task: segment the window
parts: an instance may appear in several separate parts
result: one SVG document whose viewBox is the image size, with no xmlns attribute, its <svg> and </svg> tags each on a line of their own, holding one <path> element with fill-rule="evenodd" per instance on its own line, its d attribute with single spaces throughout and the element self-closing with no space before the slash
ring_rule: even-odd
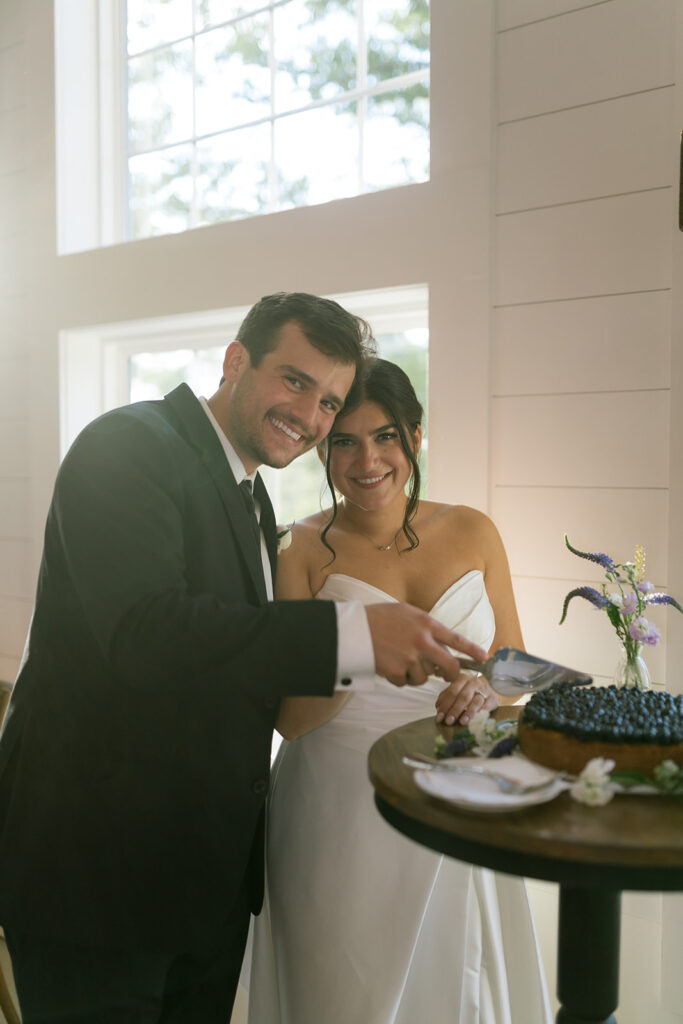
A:
<svg viewBox="0 0 683 1024">
<path fill-rule="evenodd" d="M 427 179 L 429 160 L 429 0 L 127 0 L 127 146 L 129 238 L 184 230 L 195 226 L 326 201 Z"/>
<path fill-rule="evenodd" d="M 218 386 L 224 353 L 248 309 L 243 308 L 63 332 L 61 342 L 61 430 L 63 455 L 85 423 L 106 410 L 133 401 L 160 398 L 184 380 L 197 395 L 211 396 Z M 426 428 L 428 365 L 428 292 L 424 285 L 332 296 L 343 305 L 370 322 L 378 343 L 379 354 L 399 363 L 406 370 L 424 407 Z M 261 471 L 273 501 L 278 522 L 287 523 L 310 514 L 329 502 L 324 496 L 324 476 L 314 450 L 279 472 L 265 467 Z M 427 443 L 425 430 L 422 466 L 425 476 Z"/>
<path fill-rule="evenodd" d="M 57 131 L 60 253 L 184 230 L 193 227 L 324 202 L 429 179 L 429 0 L 78 0 L 55 0 Z"/>
</svg>

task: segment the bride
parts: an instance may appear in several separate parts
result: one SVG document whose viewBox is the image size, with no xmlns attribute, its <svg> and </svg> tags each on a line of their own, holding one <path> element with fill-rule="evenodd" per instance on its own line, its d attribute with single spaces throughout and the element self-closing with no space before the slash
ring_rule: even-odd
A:
<svg viewBox="0 0 683 1024">
<path fill-rule="evenodd" d="M 288 698 L 282 702 L 277 728 L 285 738 L 273 769 L 269 807 L 266 899 L 255 925 L 249 1001 L 249 1024 L 414 1024 L 419 1020 L 465 1024 L 549 1024 L 550 1009 L 524 882 L 436 855 L 391 830 L 375 810 L 366 766 L 369 747 L 385 731 L 436 712 L 437 720 L 466 722 L 483 707 L 493 709 L 499 701 L 483 677 L 463 673 L 450 687 L 434 676 L 422 686 L 397 689 L 378 677 L 373 690 L 324 698 Z M 291 547 L 278 560 L 278 598 L 411 602 L 487 649 L 523 645 L 504 548 L 492 521 L 474 509 L 418 500 L 422 408 L 406 375 L 395 364 L 376 358 L 370 364 L 351 403 L 341 412 L 322 450 L 334 506 L 295 525 Z"/>
</svg>

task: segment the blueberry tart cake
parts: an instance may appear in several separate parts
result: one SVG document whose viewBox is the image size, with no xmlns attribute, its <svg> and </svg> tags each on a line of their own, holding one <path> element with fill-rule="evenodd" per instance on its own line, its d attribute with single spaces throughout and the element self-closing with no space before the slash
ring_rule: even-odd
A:
<svg viewBox="0 0 683 1024">
<path fill-rule="evenodd" d="M 616 686 L 583 688 L 565 682 L 533 695 L 519 717 L 518 736 L 520 748 L 530 759 L 546 766 L 577 775 L 592 758 L 600 757 L 614 759 L 616 770 L 627 771 L 634 770 L 651 774 L 655 766 L 668 759 L 683 767 L 683 696 L 652 690 L 644 691 Z"/>
</svg>

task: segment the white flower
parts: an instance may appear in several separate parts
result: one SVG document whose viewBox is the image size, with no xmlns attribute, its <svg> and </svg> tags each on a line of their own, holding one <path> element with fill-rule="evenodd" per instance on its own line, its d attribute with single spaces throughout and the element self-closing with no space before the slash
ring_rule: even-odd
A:
<svg viewBox="0 0 683 1024">
<path fill-rule="evenodd" d="M 288 548 L 292 542 L 292 532 L 290 527 L 277 527 L 277 550 L 278 554 Z"/>
<path fill-rule="evenodd" d="M 615 766 L 614 760 L 597 757 L 591 760 L 587 763 L 579 777 L 588 784 L 596 786 L 602 786 L 609 783 L 609 777 L 611 772 Z"/>
<path fill-rule="evenodd" d="M 675 778 L 680 774 L 680 770 L 677 764 L 669 758 L 660 763 L 658 767 L 658 777 L 662 780 L 666 780 Z"/>
<path fill-rule="evenodd" d="M 610 774 L 616 764 L 612 759 L 594 758 L 587 763 L 577 780 L 570 788 L 570 794 L 575 800 L 590 806 L 603 806 L 613 798 L 615 790 L 610 778 Z"/>
<path fill-rule="evenodd" d="M 615 593 L 613 594 L 608 594 L 606 595 L 611 604 L 620 609 L 623 604 L 623 598 L 621 594 Z"/>
<path fill-rule="evenodd" d="M 496 726 L 494 721 L 490 720 L 489 712 L 485 709 L 481 709 L 473 715 L 468 724 L 468 728 L 474 737 L 478 746 L 484 746 L 491 741 L 493 732 L 495 732 Z"/>
<path fill-rule="evenodd" d="M 598 787 L 585 783 L 580 779 L 569 788 L 570 795 L 577 801 L 590 806 L 602 806 L 611 801 L 614 795 L 614 791 L 610 786 L 602 787 Z"/>
<path fill-rule="evenodd" d="M 468 729 L 475 739 L 475 745 L 470 752 L 476 756 L 485 757 L 503 739 L 507 737 L 516 730 L 516 722 L 512 720 L 499 722 L 492 718 L 487 710 L 482 709 L 473 715 L 468 725 Z"/>
</svg>

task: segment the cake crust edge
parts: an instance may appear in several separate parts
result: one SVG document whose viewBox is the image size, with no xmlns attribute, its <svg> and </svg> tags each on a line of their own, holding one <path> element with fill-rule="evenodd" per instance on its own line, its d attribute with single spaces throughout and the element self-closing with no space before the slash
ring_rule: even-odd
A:
<svg viewBox="0 0 683 1024">
<path fill-rule="evenodd" d="M 550 768 L 577 776 L 591 759 L 601 757 L 613 760 L 617 771 L 639 771 L 651 776 L 656 766 L 665 760 L 671 760 L 683 767 L 683 743 L 664 745 L 641 743 L 626 744 L 607 741 L 583 741 L 555 730 L 534 726 L 525 722 L 522 715 L 518 724 L 518 738 L 521 751 L 531 760 Z"/>
</svg>

